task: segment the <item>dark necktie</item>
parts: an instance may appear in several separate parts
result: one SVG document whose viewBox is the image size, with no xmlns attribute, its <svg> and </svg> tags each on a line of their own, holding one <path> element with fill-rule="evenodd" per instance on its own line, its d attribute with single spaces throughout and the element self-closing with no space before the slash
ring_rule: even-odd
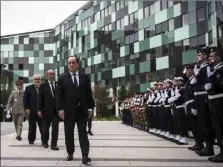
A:
<svg viewBox="0 0 223 167">
<path fill-rule="evenodd" d="M 21 92 L 19 89 L 19 94 L 20 96 Z"/>
<path fill-rule="evenodd" d="M 74 84 L 77 89 L 78 87 L 78 83 L 77 82 L 76 75 L 77 74 L 73 73 L 74 79 Z"/>
<path fill-rule="evenodd" d="M 51 80 L 50 84 L 51 82 L 52 93 L 53 91 L 53 95 L 55 98 L 55 90 L 53 82 Z"/>
<path fill-rule="evenodd" d="M 39 88 L 40 87 L 36 86 L 37 95 L 39 92 Z"/>
</svg>

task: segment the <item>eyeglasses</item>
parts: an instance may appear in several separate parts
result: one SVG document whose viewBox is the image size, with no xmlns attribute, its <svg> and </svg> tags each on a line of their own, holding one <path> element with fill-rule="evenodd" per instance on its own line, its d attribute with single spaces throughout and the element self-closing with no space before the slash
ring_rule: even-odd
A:
<svg viewBox="0 0 223 167">
<path fill-rule="evenodd" d="M 68 62 L 68 64 L 77 64 L 77 62 L 75 61 L 71 61 L 73 62 Z"/>
<path fill-rule="evenodd" d="M 40 78 L 36 78 L 33 80 L 40 80 Z"/>
</svg>

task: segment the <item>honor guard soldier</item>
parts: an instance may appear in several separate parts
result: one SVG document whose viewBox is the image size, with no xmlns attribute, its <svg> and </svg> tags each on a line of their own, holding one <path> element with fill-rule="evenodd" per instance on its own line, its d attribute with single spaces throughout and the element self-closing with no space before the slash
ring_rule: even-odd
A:
<svg viewBox="0 0 223 167">
<path fill-rule="evenodd" d="M 200 140 L 206 142 L 206 147 L 201 150 L 197 150 L 196 153 L 201 156 L 210 156 L 214 155 L 213 145 L 215 136 L 213 126 L 210 115 L 210 112 L 208 107 L 207 96 L 207 92 L 204 87 L 205 87 L 207 75 L 207 71 L 209 52 L 210 52 L 208 47 L 204 47 L 197 50 L 197 64 L 195 65 L 194 72 L 195 76 L 191 81 L 192 86 L 193 85 L 194 89 L 195 103 L 196 105 L 198 118 L 199 128 L 201 132 L 201 136 L 199 136 Z"/>
<path fill-rule="evenodd" d="M 21 80 L 17 80 L 16 83 L 17 90 L 12 91 L 10 97 L 9 96 L 7 107 L 6 106 L 7 112 L 7 118 L 10 118 L 10 112 L 11 110 L 12 119 L 14 123 L 15 128 L 17 136 L 16 139 L 20 141 L 21 140 L 22 140 L 21 136 L 23 127 L 23 124 L 25 113 L 23 101 L 24 96 L 23 85 L 23 81 Z"/>
<path fill-rule="evenodd" d="M 216 133 L 217 143 L 220 148 L 220 153 L 213 157 L 211 157 L 207 160 L 214 162 L 223 162 L 223 111 L 222 107 L 223 101 L 223 49 L 217 48 L 213 48 L 210 55 L 209 60 L 209 65 L 207 68 L 208 83 L 205 86 L 205 88 L 208 92 L 208 97 L 209 107 L 213 124 L 214 125 L 214 129 Z"/>
<path fill-rule="evenodd" d="M 199 136 L 202 136 L 198 133 L 202 132 L 199 129 L 197 119 L 197 112 L 193 112 L 197 110 L 195 110 L 194 95 L 194 91 L 193 87 L 190 83 L 193 78 L 195 77 L 194 74 L 194 66 L 192 65 L 188 65 L 183 72 L 184 75 L 186 80 L 185 89 L 185 102 L 184 106 L 185 108 L 185 112 L 188 118 L 188 123 L 190 128 L 191 128 L 193 136 L 194 136 L 195 144 L 194 146 L 190 147 L 189 146 L 189 150 L 195 151 L 197 150 L 201 150 L 203 147 L 203 143 L 201 139 L 199 139 Z"/>
</svg>

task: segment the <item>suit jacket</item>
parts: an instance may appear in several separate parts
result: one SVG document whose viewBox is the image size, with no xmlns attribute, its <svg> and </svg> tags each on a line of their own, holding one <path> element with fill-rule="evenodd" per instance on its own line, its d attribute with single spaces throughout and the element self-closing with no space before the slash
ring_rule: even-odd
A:
<svg viewBox="0 0 223 167">
<path fill-rule="evenodd" d="M 11 110 L 12 107 L 12 112 L 10 113 L 15 114 L 25 114 L 23 102 L 24 92 L 22 89 L 19 95 L 19 93 L 18 90 L 14 90 L 16 91 L 12 91 L 10 96 L 8 100 L 7 109 L 7 111 Z"/>
<path fill-rule="evenodd" d="M 49 82 L 48 81 L 46 82 L 41 84 L 39 90 L 39 96 L 38 107 L 38 111 L 41 111 L 43 119 L 50 119 L 56 114 L 57 116 L 56 107 L 56 94 L 55 92 L 55 96 L 53 96 Z M 56 89 L 56 84 L 57 84 L 55 81 L 55 91 Z"/>
<path fill-rule="evenodd" d="M 37 116 L 38 104 L 38 93 L 34 84 L 27 86 L 25 89 L 23 103 L 24 101 L 24 106 L 25 110 L 29 109 L 30 111 L 30 116 L 33 117 Z"/>
<path fill-rule="evenodd" d="M 60 110 L 64 110 L 65 114 L 65 121 L 70 118 L 75 119 L 76 119 L 77 114 L 80 115 L 84 116 L 84 118 L 88 118 L 88 109 L 93 109 L 95 105 L 92 93 L 90 81 L 87 75 L 83 74 L 79 74 L 79 86 L 78 88 L 74 85 L 71 74 L 67 73 L 60 77 L 58 81 L 57 90 L 57 110 L 60 111 Z M 84 110 L 85 111 L 78 111 L 82 113 L 78 113 L 77 109 L 80 105 Z"/>
</svg>

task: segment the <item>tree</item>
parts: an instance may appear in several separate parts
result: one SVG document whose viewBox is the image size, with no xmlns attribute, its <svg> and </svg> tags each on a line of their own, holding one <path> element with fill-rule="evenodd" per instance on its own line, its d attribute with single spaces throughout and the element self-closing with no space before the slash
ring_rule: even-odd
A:
<svg viewBox="0 0 223 167">
<path fill-rule="evenodd" d="M 132 97 L 134 94 L 134 90 L 132 85 L 129 85 L 127 92 L 127 95 L 128 97 Z"/>
<path fill-rule="evenodd" d="M 123 85 L 118 89 L 117 95 L 118 97 L 118 101 L 122 102 L 126 97 L 127 93 L 126 87 Z"/>
<path fill-rule="evenodd" d="M 98 84 L 98 85 L 95 86 L 93 92 L 94 97 L 95 99 L 97 112 L 97 116 L 101 117 L 106 110 L 106 108 L 107 104 L 111 103 L 111 98 L 109 98 L 109 93 L 108 89 L 105 88 L 107 87 L 104 87 Z"/>
</svg>

